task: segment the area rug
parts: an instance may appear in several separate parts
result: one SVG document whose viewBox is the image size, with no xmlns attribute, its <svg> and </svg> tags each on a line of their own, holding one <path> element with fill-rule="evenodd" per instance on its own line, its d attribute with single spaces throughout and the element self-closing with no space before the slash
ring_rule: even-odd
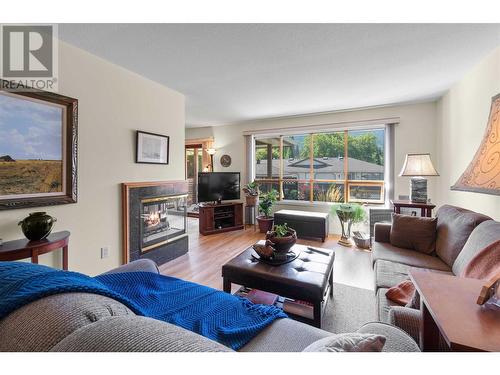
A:
<svg viewBox="0 0 500 375">
<path fill-rule="evenodd" d="M 339 333 L 354 332 L 364 324 L 376 320 L 375 295 L 373 290 L 363 289 L 337 283 L 333 283 L 333 299 L 330 299 L 324 313 L 322 324 L 322 329 L 326 330 L 333 333 Z"/>
</svg>

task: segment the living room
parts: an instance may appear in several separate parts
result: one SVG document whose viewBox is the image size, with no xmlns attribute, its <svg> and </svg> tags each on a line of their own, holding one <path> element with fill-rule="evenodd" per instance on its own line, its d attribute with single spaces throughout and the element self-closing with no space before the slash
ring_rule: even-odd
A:
<svg viewBox="0 0 500 375">
<path fill-rule="evenodd" d="M 228 361 L 240 361 L 234 352 L 249 352 L 265 363 L 263 352 L 288 352 L 281 358 L 292 361 L 294 352 L 390 352 L 403 366 L 407 353 L 439 352 L 438 362 L 451 352 L 500 352 L 500 166 L 499 159 L 500 67 L 500 23 L 487 15 L 470 23 L 420 23 L 428 19 L 351 23 L 325 19 L 312 23 L 284 18 L 263 24 L 252 18 L 236 24 L 237 16 L 183 24 L 184 18 L 133 23 L 134 8 L 127 18 L 103 24 L 90 16 L 81 24 L 71 17 L 52 24 L 47 18 L 33 16 L 30 23 L 1 19 L 0 123 L 0 352 L 198 352 L 233 352 Z M 323 355 L 312 354 L 319 365 L 333 363 Z M 215 369 L 219 357 L 208 356 Z M 419 354 L 430 365 L 434 364 L 425 353 Z M 75 358 L 67 354 L 49 358 Z M 304 364 L 290 371 L 309 368 Z"/>
</svg>

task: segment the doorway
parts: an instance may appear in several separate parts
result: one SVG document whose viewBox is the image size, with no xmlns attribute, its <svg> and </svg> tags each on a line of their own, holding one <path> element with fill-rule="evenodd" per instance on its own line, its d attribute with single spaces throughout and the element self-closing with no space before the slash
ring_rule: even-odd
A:
<svg viewBox="0 0 500 375">
<path fill-rule="evenodd" d="M 186 179 L 188 182 L 188 205 L 197 204 L 198 172 L 203 171 L 203 149 L 202 144 L 198 144 L 194 145 L 185 145 L 185 155 L 186 165 L 185 169 L 186 173 Z"/>
</svg>

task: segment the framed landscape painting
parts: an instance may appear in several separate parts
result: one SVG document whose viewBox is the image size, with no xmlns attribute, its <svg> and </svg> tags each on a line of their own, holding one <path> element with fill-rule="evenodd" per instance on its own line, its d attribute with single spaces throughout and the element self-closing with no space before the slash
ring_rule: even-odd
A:
<svg viewBox="0 0 500 375">
<path fill-rule="evenodd" d="M 77 201 L 77 100 L 53 93 L 38 91 L 22 92 L 22 93 L 0 90 L 0 209 L 9 209 L 73 203 Z"/>
<path fill-rule="evenodd" d="M 159 164 L 169 164 L 169 136 L 140 131 L 136 131 L 136 163 Z"/>
</svg>

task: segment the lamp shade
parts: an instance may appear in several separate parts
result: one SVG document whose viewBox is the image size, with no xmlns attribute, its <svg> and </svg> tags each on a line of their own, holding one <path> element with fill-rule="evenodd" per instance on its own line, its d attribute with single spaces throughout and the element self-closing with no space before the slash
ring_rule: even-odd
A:
<svg viewBox="0 0 500 375">
<path fill-rule="evenodd" d="M 216 153 L 216 149 L 214 148 L 210 148 L 206 149 L 206 152 L 210 155 L 214 155 Z"/>
<path fill-rule="evenodd" d="M 405 162 L 399 176 L 417 177 L 418 176 L 440 176 L 434 167 L 430 158 L 430 154 L 426 153 L 421 153 L 419 154 L 406 154 Z"/>
<path fill-rule="evenodd" d="M 492 102 L 488 122 L 484 136 L 478 150 L 470 164 L 457 181 L 451 188 L 451 190 L 469 191 L 496 195 L 500 195 L 500 93 L 492 98 Z"/>
</svg>

